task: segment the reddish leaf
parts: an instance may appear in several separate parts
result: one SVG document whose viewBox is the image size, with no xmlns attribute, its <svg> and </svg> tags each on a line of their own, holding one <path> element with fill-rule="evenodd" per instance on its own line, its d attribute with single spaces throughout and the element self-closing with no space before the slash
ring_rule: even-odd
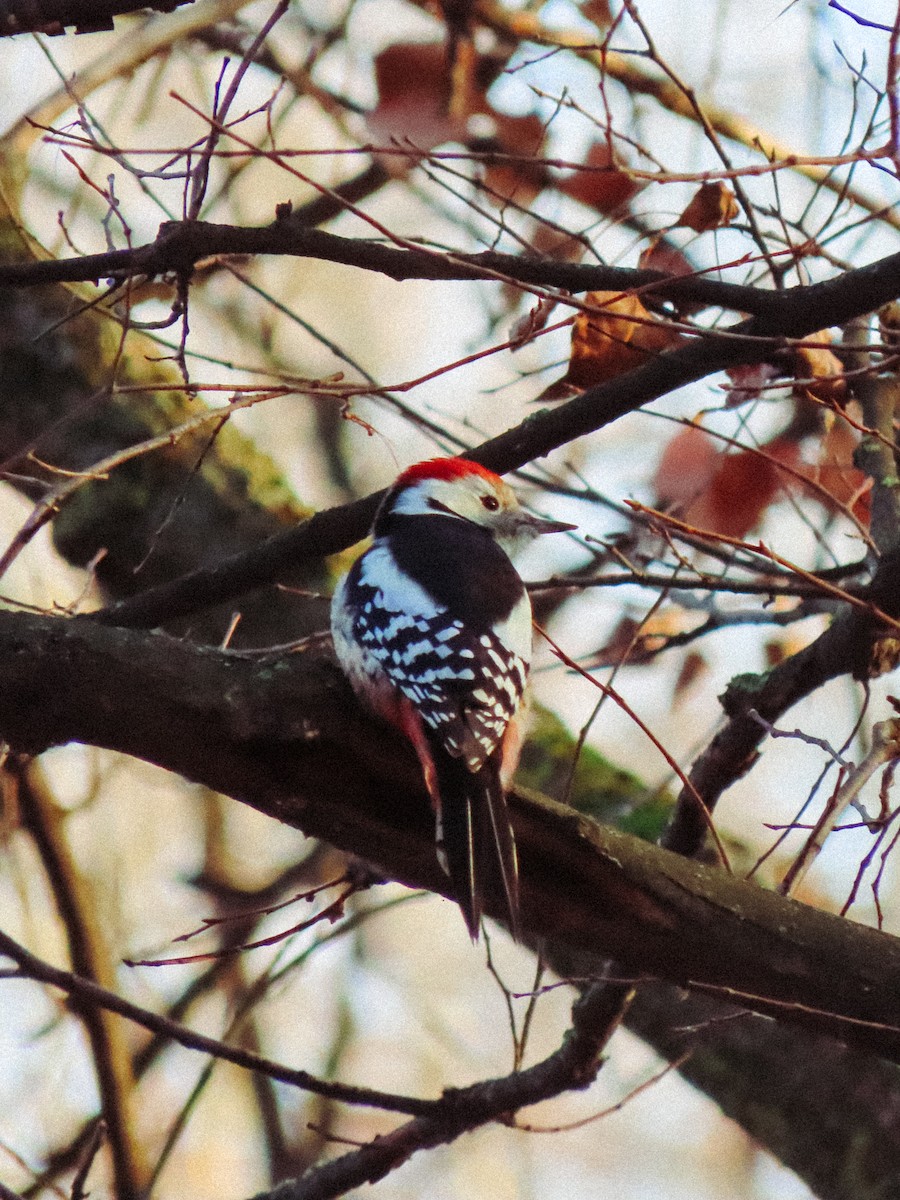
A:
<svg viewBox="0 0 900 1200">
<path fill-rule="evenodd" d="M 737 407 L 759 397 L 767 386 L 778 377 L 779 371 L 769 362 L 728 368 L 726 372 L 733 384 L 726 394 L 726 406 L 730 408 Z"/>
<path fill-rule="evenodd" d="M 584 16 L 601 30 L 607 28 L 612 24 L 613 16 L 608 0 L 581 0 L 579 6 Z"/>
<path fill-rule="evenodd" d="M 686 694 L 695 683 L 704 675 L 708 673 L 708 665 L 703 655 L 697 651 L 691 651 L 686 654 L 673 690 L 673 699 L 676 704 L 684 699 Z"/>
<path fill-rule="evenodd" d="M 606 644 L 591 655 L 590 665 L 595 667 L 601 665 L 616 665 L 625 662 L 631 665 L 638 665 L 650 661 L 656 653 L 663 649 L 670 638 L 684 631 L 687 624 L 684 611 L 674 606 L 658 613 L 639 623 L 627 615 L 621 619 Z"/>
<path fill-rule="evenodd" d="M 633 618 L 625 616 L 621 618 L 607 642 L 591 655 L 591 665 L 598 665 L 619 664 L 626 658 L 631 662 L 638 628 L 638 624 Z"/>
<path fill-rule="evenodd" d="M 518 161 L 486 161 L 484 175 L 485 184 L 501 199 L 513 199 L 520 205 L 529 206 L 547 183 L 547 174 L 544 165 L 535 159 L 539 157 L 545 134 L 544 122 L 535 114 L 512 116 L 491 110 L 496 132 L 490 140 L 501 154 L 518 156 Z"/>
<path fill-rule="evenodd" d="M 660 504 L 675 510 L 680 518 L 701 530 L 742 538 L 758 525 L 766 509 L 790 482 L 787 472 L 779 470 L 779 462 L 788 463 L 798 455 L 796 444 L 777 438 L 761 453 L 748 450 L 727 453 L 702 429 L 691 425 L 674 436 L 664 452 L 656 473 L 655 486 Z"/>
<path fill-rule="evenodd" d="M 558 187 L 560 191 L 603 214 L 612 214 L 622 208 L 644 186 L 632 179 L 611 154 L 608 143 L 598 141 L 591 146 L 585 159 L 585 169 L 577 171 L 560 181 Z"/>
<path fill-rule="evenodd" d="M 759 524 L 766 509 L 784 488 L 785 474 L 778 470 L 777 464 L 762 454 L 747 450 L 722 455 L 717 472 L 710 488 L 701 502 L 711 523 L 708 528 L 731 537 L 743 538 Z M 698 520 L 691 509 L 691 521 Z"/>
<path fill-rule="evenodd" d="M 738 215 L 739 209 L 733 192 L 721 182 L 704 183 L 694 195 L 676 223 L 676 227 L 684 227 L 692 229 L 698 233 L 728 225 Z"/>
<path fill-rule="evenodd" d="M 820 489 L 838 505 L 850 506 L 855 516 L 864 523 L 868 523 L 870 506 L 869 477 L 853 465 L 853 455 L 858 443 L 858 434 L 844 420 L 833 420 L 818 443 L 818 461 L 812 464 L 800 462 L 797 466 L 798 473 L 819 486 L 814 493 L 819 500 L 823 500 Z"/>
<path fill-rule="evenodd" d="M 465 136 L 467 112 L 449 111 L 450 91 L 444 42 L 427 43 L 398 43 L 386 48 L 375 60 L 375 73 L 379 99 L 376 108 L 367 116 L 367 125 L 372 138 L 386 146 L 395 141 L 404 144 L 411 142 L 418 148 L 427 150 L 447 141 L 458 140 Z M 400 169 L 405 169 L 407 164 L 400 159 Z"/>
<path fill-rule="evenodd" d="M 663 236 L 654 238 L 650 244 L 641 252 L 638 262 L 639 268 L 654 270 L 675 276 L 687 276 L 695 273 L 695 269 L 684 253 Z"/>
<path fill-rule="evenodd" d="M 690 425 L 679 430 L 670 440 L 664 450 L 654 478 L 654 487 L 659 507 L 676 507 L 680 509 L 697 498 L 710 484 L 718 466 L 719 451 L 711 436 L 698 426 Z"/>
<path fill-rule="evenodd" d="M 546 128 L 538 115 L 513 116 L 494 110 L 485 94 L 495 75 L 495 61 L 475 54 L 469 42 L 460 43 L 452 72 L 448 66 L 445 43 L 397 43 L 384 50 L 374 62 L 379 101 L 366 120 L 371 136 L 380 143 L 407 145 L 426 151 L 448 141 L 461 141 L 498 154 L 498 160 L 484 159 L 485 184 L 503 200 L 513 198 L 525 207 L 531 204 L 546 182 L 546 169 L 535 159 L 539 156 Z M 473 138 L 470 119 L 477 115 L 486 118 L 493 129 L 488 136 Z M 398 175 L 408 169 L 408 160 L 390 156 L 387 167 Z M 522 161 L 504 161 L 500 156 L 518 156 Z"/>
</svg>

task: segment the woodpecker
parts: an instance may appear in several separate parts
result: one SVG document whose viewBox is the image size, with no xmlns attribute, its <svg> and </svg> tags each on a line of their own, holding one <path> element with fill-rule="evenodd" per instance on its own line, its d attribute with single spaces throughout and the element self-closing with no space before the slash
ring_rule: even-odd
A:
<svg viewBox="0 0 900 1200">
<path fill-rule="evenodd" d="M 522 740 L 521 706 L 532 649 L 531 602 L 509 555 L 541 534 L 574 529 L 572 525 L 535 517 L 522 509 L 513 490 L 496 474 L 462 457 L 419 462 L 401 473 L 386 495 L 373 522 L 372 543 L 339 584 L 332 602 L 331 621 L 336 654 L 357 695 L 368 708 L 400 730 L 415 748 L 436 816 L 438 852 L 473 941 L 477 940 L 486 895 L 503 897 L 512 935 L 518 936 L 519 889 L 516 851 L 504 790 L 515 768 Z"/>
</svg>

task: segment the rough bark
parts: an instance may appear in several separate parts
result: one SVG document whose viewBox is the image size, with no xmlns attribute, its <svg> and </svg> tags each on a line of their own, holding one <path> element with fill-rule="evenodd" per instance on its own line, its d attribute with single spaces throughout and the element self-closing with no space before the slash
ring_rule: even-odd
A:
<svg viewBox="0 0 900 1200">
<path fill-rule="evenodd" d="M 130 0 L 4 0 L 0 7 L 0 37 L 30 32 L 57 35 L 73 27 L 75 33 L 87 33 L 113 29 L 115 16 L 151 9 L 161 12 L 169 12 L 192 0 L 145 0 L 144 4 Z"/>
<path fill-rule="evenodd" d="M 432 820 L 414 759 L 405 744 L 364 717 L 332 662 L 313 653 L 257 662 L 152 634 L 106 628 L 92 622 L 4 613 L 0 615 L 0 733 L 17 749 L 36 752 L 73 739 L 125 752 L 195 779 L 372 862 L 403 883 L 446 893 L 447 884 L 434 855 Z M 894 1024 L 900 979 L 900 940 L 816 910 L 605 827 L 547 799 L 516 795 L 512 808 L 523 873 L 522 922 L 530 938 L 558 941 L 570 951 L 614 957 L 628 969 L 711 990 L 754 1009 L 840 1036 L 853 1044 L 900 1061 L 900 1032 Z M 502 915 L 499 896 L 487 906 Z"/>
</svg>

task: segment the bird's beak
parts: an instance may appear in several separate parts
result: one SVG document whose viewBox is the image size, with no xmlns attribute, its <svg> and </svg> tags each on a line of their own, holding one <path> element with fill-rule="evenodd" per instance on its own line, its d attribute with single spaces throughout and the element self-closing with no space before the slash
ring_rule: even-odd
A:
<svg viewBox="0 0 900 1200">
<path fill-rule="evenodd" d="M 535 538 L 542 534 L 575 530 L 577 526 L 568 523 L 551 520 L 535 516 L 520 509 L 503 513 L 502 520 L 496 523 L 496 532 L 501 544 L 508 554 L 513 555 L 524 548 Z"/>
<path fill-rule="evenodd" d="M 550 533 L 570 531 L 577 529 L 577 525 L 569 523 L 542 518 L 527 513 L 520 516 L 521 528 L 533 536 L 537 536 Z"/>
</svg>

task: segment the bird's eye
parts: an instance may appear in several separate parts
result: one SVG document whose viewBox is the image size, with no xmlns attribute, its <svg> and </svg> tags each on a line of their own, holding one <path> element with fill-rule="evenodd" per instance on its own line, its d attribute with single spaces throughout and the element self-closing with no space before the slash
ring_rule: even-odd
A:
<svg viewBox="0 0 900 1200">
<path fill-rule="evenodd" d="M 481 502 L 484 508 L 490 511 L 497 511 L 500 507 L 500 503 L 496 496 L 489 494 L 481 496 Z"/>
</svg>

